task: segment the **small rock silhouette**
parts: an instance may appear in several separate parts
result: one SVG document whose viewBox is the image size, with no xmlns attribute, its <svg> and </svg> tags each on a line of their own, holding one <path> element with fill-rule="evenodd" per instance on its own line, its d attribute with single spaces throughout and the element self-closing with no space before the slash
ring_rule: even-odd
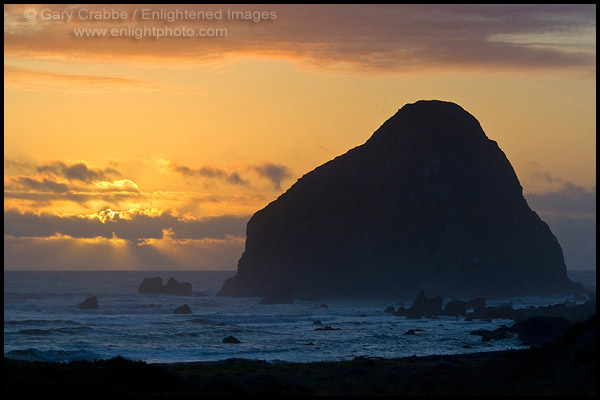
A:
<svg viewBox="0 0 600 400">
<path fill-rule="evenodd" d="M 191 308 L 186 304 L 182 306 L 177 308 L 172 312 L 175 314 L 191 314 L 192 312 Z"/>
<path fill-rule="evenodd" d="M 228 336 L 222 340 L 224 342 L 222 343 L 226 343 L 237 344 L 242 342 L 236 338 L 232 336 Z"/>
</svg>

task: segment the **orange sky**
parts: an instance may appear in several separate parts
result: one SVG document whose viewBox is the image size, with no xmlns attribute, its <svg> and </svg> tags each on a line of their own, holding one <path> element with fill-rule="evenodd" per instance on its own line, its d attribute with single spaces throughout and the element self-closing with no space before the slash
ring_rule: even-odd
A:
<svg viewBox="0 0 600 400">
<path fill-rule="evenodd" d="M 368 139 L 379 126 L 405 104 L 424 99 L 455 101 L 478 119 L 489 138 L 497 141 L 515 168 L 531 207 L 548 222 L 564 248 L 568 268 L 595 268 L 595 229 L 596 103 L 595 6 L 480 5 L 430 6 L 185 5 L 5 5 L 4 49 L 5 269 L 66 269 L 234 269 L 243 250 L 246 220 L 310 170 Z M 161 33 L 225 29 L 225 37 L 152 37 Z M 202 20 L 192 13 L 221 10 L 222 19 Z M 76 37 L 95 28 L 95 34 L 117 29 L 112 37 Z M 247 20 L 227 20 L 228 10 L 242 11 Z M 124 37 L 126 33 L 144 33 L 145 37 Z"/>
</svg>

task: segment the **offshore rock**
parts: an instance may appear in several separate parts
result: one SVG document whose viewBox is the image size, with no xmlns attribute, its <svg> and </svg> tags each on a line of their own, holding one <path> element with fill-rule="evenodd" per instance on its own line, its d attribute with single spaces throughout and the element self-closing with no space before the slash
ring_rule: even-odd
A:
<svg viewBox="0 0 600 400">
<path fill-rule="evenodd" d="M 241 343 L 241 341 L 233 336 L 228 336 L 221 341 L 224 343 L 233 344 L 237 344 Z"/>
<path fill-rule="evenodd" d="M 175 279 L 171 277 L 168 281 L 166 285 L 162 285 L 162 278 L 158 277 L 154 277 L 152 278 L 144 278 L 138 289 L 138 293 L 147 294 L 166 294 L 186 296 L 190 296 L 192 293 L 192 285 L 188 282 L 179 282 Z"/>
<path fill-rule="evenodd" d="M 177 308 L 173 311 L 173 314 L 191 314 L 192 312 L 191 308 L 186 304 L 184 304 L 184 305 Z"/>
<path fill-rule="evenodd" d="M 476 310 L 481 309 L 485 309 L 486 305 L 486 301 L 485 298 L 475 298 L 477 299 L 472 299 L 466 302 L 466 308 L 468 309 L 472 309 Z"/>
<path fill-rule="evenodd" d="M 432 298 L 427 298 L 426 294 L 422 290 L 413 302 L 413 306 L 408 310 L 407 316 L 411 318 L 420 318 L 426 316 L 433 316 L 440 315 L 442 311 L 443 298 L 439 296 Z"/>
<path fill-rule="evenodd" d="M 99 308 L 98 305 L 98 300 L 96 296 L 86 298 L 83 302 L 78 305 L 79 310 L 80 309 L 87 310 L 92 309 L 96 310 Z"/>
<path fill-rule="evenodd" d="M 458 299 L 454 299 L 445 305 L 443 312 L 443 315 L 450 316 L 464 316 L 467 314 L 466 309 L 466 302 Z"/>
<path fill-rule="evenodd" d="M 237 274 L 224 283 L 219 294 L 239 297 L 262 296 L 279 287 L 288 287 L 300 298 L 309 294 L 327 297 L 388 297 L 413 296 L 423 290 L 446 297 L 465 298 L 522 295 L 545 295 L 582 292 L 584 288 L 568 279 L 562 249 L 546 223 L 528 206 L 518 179 L 509 161 L 496 142 L 488 138 L 475 118 L 458 105 L 441 101 L 419 101 L 406 105 L 387 121 L 363 144 L 307 173 L 277 199 L 253 215 L 248 224 L 245 250 L 239 261 Z"/>
</svg>

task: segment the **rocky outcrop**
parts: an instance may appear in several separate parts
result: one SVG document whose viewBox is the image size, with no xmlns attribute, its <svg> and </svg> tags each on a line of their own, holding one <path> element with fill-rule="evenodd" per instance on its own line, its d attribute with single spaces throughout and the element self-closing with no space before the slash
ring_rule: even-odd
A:
<svg viewBox="0 0 600 400">
<path fill-rule="evenodd" d="M 441 316 L 466 316 L 465 321 L 471 321 L 475 319 L 490 321 L 494 319 L 506 319 L 518 322 L 535 317 L 563 318 L 572 323 L 581 322 L 586 320 L 596 313 L 596 299 L 595 292 L 591 293 L 587 301 L 581 305 L 569 300 L 564 302 L 545 306 L 533 306 L 515 309 L 512 302 L 507 303 L 496 306 L 485 306 L 485 299 L 481 298 L 465 301 L 458 299 L 452 299 L 442 310 L 443 297 L 428 298 L 424 292 L 420 292 L 413 302 L 413 306 L 407 309 L 401 306 L 396 310 L 391 306 L 387 307 L 384 312 L 396 316 L 416 319 L 425 317 L 434 318 Z M 472 313 L 467 313 L 467 309 L 473 309 Z"/>
<path fill-rule="evenodd" d="M 591 316 L 596 314 L 596 297 L 594 292 L 584 304 L 574 304 L 568 301 L 564 303 L 560 303 L 546 306 L 530 307 L 526 309 L 515 311 L 521 311 L 516 315 L 515 320 L 518 322 L 525 319 L 533 317 L 561 317 L 566 319 L 573 323 L 582 322 L 590 318 Z"/>
<path fill-rule="evenodd" d="M 442 310 L 443 298 L 439 296 L 432 298 L 427 298 L 426 294 L 422 290 L 413 302 L 413 306 L 409 309 L 407 313 L 407 317 L 420 318 L 424 316 L 435 316 L 440 315 Z"/>
<path fill-rule="evenodd" d="M 466 302 L 458 299 L 454 299 L 445 305 L 445 306 L 442 314 L 448 316 L 464 316 L 467 314 L 466 309 Z"/>
<path fill-rule="evenodd" d="M 573 325 L 568 319 L 561 317 L 555 317 L 538 316 L 528 318 L 516 323 L 509 327 L 504 325 L 494 330 L 481 329 L 472 331 L 469 334 L 481 336 L 484 342 L 511 338 L 516 334 L 521 343 L 528 346 L 539 345 L 556 340 L 563 332 Z"/>
<path fill-rule="evenodd" d="M 326 327 L 319 328 L 315 328 L 314 331 L 328 331 L 341 330 L 341 328 L 334 328 L 330 326 L 324 326 Z"/>
<path fill-rule="evenodd" d="M 78 305 L 78 309 L 89 310 L 97 310 L 98 308 L 98 300 L 96 296 L 86 298 L 83 302 Z"/>
<path fill-rule="evenodd" d="M 484 309 L 486 306 L 486 299 L 484 298 L 475 298 L 477 299 L 472 299 L 467 301 L 466 304 L 466 308 L 469 309 L 475 309 L 473 310 Z"/>
<path fill-rule="evenodd" d="M 138 289 L 138 293 L 147 294 L 167 294 L 184 296 L 188 296 L 192 295 L 192 285 L 188 282 L 179 282 L 175 279 L 171 277 L 168 281 L 166 285 L 162 285 L 162 278 L 158 277 L 154 277 L 152 278 L 144 278 Z"/>
<path fill-rule="evenodd" d="M 226 336 L 222 341 L 223 343 L 230 344 L 237 344 L 241 343 L 241 341 L 233 336 Z"/>
<path fill-rule="evenodd" d="M 481 336 L 483 342 L 495 341 L 500 340 L 511 338 L 514 336 L 509 327 L 502 325 L 501 327 L 495 330 L 480 329 L 476 330 L 470 332 L 471 335 Z"/>
<path fill-rule="evenodd" d="M 433 298 L 427 298 L 425 292 L 421 291 L 417 296 L 413 302 L 413 304 L 410 308 L 400 307 L 394 312 L 393 307 L 387 307 L 385 311 L 391 313 L 396 316 L 403 316 L 409 318 L 416 319 L 426 317 L 436 317 L 443 314 L 442 306 L 443 302 L 443 298 L 440 296 Z"/>
<path fill-rule="evenodd" d="M 537 316 L 535 317 L 531 317 L 519 322 L 516 322 L 511 328 L 512 331 L 516 333 L 521 341 L 523 345 L 540 345 L 544 343 L 556 340 L 564 331 L 573 324 L 567 319 L 563 317 L 555 317 Z"/>
<path fill-rule="evenodd" d="M 173 314 L 191 314 L 192 312 L 191 308 L 186 304 L 184 304 L 184 305 L 177 308 L 173 311 Z"/>
<path fill-rule="evenodd" d="M 457 104 L 439 101 L 421 101 L 405 106 L 379 128 L 367 142 L 328 162 L 305 175 L 276 200 L 254 214 L 248 223 L 245 251 L 239 261 L 237 274 L 224 283 L 219 294 L 237 296 L 263 296 L 278 287 L 289 287 L 297 297 L 396 297 L 415 295 L 420 291 L 461 298 L 470 297 L 553 294 L 582 291 L 583 287 L 568 280 L 561 246 L 549 228 L 528 205 L 514 170 L 497 143 L 486 136 L 477 120 Z"/>
</svg>

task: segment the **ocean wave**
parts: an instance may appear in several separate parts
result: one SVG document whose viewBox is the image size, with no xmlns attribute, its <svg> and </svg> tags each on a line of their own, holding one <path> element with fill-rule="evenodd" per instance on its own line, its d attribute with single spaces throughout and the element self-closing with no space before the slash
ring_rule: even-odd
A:
<svg viewBox="0 0 600 400">
<path fill-rule="evenodd" d="M 28 319 L 24 320 L 14 320 L 4 321 L 4 325 L 35 325 L 33 326 L 41 325 L 54 324 L 77 325 L 81 325 L 81 323 L 71 320 L 64 320 L 56 319 L 58 320 L 36 319 Z"/>
<path fill-rule="evenodd" d="M 66 334 L 79 334 L 86 331 L 90 331 L 93 329 L 86 326 L 81 326 L 77 327 L 67 327 L 44 329 L 40 329 L 34 328 L 18 330 L 16 333 L 26 335 L 50 335 L 55 333 Z"/>
<path fill-rule="evenodd" d="M 205 318 L 195 318 L 187 320 L 187 322 L 196 324 L 211 325 L 217 325 L 218 323 L 211 319 Z"/>
<path fill-rule="evenodd" d="M 20 330 L 16 333 L 18 333 L 26 335 L 45 335 L 52 334 L 51 330 L 41 329 L 22 329 L 24 330 Z"/>
<path fill-rule="evenodd" d="M 89 360 L 104 359 L 108 357 L 97 354 L 93 352 L 81 349 L 68 351 L 62 350 L 48 350 L 44 351 L 32 348 L 24 350 L 13 350 L 4 354 L 5 357 L 12 359 L 28 361 L 64 362 L 75 361 Z"/>
<path fill-rule="evenodd" d="M 64 327 L 52 329 L 50 330 L 57 332 L 65 334 L 77 334 L 88 331 L 93 331 L 93 329 L 89 327 L 85 326 L 81 326 L 77 327 Z"/>
<path fill-rule="evenodd" d="M 22 311 L 37 311 L 41 309 L 41 307 L 36 303 L 32 301 L 29 301 L 22 304 L 14 305 L 14 309 Z"/>
<path fill-rule="evenodd" d="M 159 310 L 164 308 L 165 306 L 160 304 L 152 303 L 148 304 L 132 303 L 133 304 L 128 304 L 123 308 L 130 310 Z"/>
<path fill-rule="evenodd" d="M 222 314 L 218 316 L 226 323 L 242 325 L 240 324 L 275 324 L 279 325 L 284 324 L 311 323 L 316 319 L 324 320 L 331 317 L 319 318 L 321 317 L 307 314 L 248 314 L 244 315 L 240 314 Z"/>
<path fill-rule="evenodd" d="M 278 325 L 285 324 L 310 323 L 316 319 L 311 316 L 302 314 L 303 315 L 259 315 L 221 314 L 216 315 L 210 315 L 210 317 L 196 317 L 185 320 L 188 323 L 204 325 L 216 325 L 220 324 L 231 325 L 243 325 L 248 324 L 269 325 L 274 324 Z"/>
</svg>

